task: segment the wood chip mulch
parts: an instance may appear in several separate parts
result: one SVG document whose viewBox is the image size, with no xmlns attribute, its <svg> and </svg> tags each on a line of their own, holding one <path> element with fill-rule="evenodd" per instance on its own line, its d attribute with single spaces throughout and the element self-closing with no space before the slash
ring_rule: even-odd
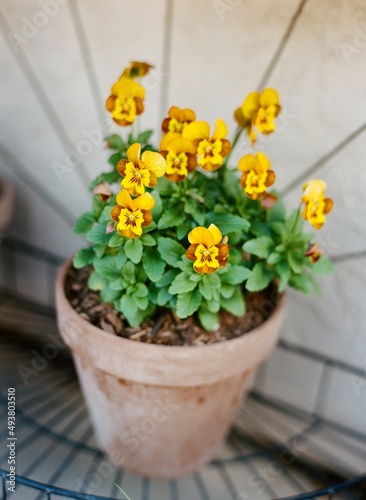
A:
<svg viewBox="0 0 366 500">
<path fill-rule="evenodd" d="M 250 293 L 246 298 L 247 312 L 242 318 L 238 318 L 225 311 L 221 312 L 219 316 L 220 323 L 213 332 L 208 332 L 201 327 L 194 316 L 183 320 L 167 309 L 159 308 L 154 318 L 138 327 L 130 327 L 122 314 L 115 310 L 112 304 L 101 302 L 99 292 L 88 290 L 87 281 L 92 269 L 90 265 L 81 269 L 71 268 L 66 278 L 66 293 L 71 305 L 80 316 L 92 324 L 111 334 L 137 341 L 155 344 L 172 345 L 188 345 L 197 346 L 219 342 L 238 337 L 258 326 L 268 318 L 274 309 L 278 300 L 278 293 L 273 285 L 262 292 Z"/>
</svg>

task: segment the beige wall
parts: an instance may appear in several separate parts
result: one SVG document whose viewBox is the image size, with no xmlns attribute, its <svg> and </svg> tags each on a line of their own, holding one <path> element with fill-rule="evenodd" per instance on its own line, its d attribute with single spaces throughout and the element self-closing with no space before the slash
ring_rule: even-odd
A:
<svg viewBox="0 0 366 500">
<path fill-rule="evenodd" d="M 90 205 L 86 184 L 104 166 L 106 154 L 100 141 L 86 143 L 86 136 L 93 130 L 105 131 L 103 104 L 112 82 L 129 60 L 148 60 L 157 68 L 148 81 L 147 111 L 142 118 L 142 127 L 157 127 L 169 106 L 174 104 L 195 109 L 199 118 L 212 122 L 218 116 L 226 119 L 233 132 L 232 111 L 249 91 L 265 85 L 275 86 L 280 91 L 284 108 L 277 134 L 259 144 L 270 156 L 277 175 L 276 188 L 284 190 L 289 209 L 297 205 L 303 181 L 310 176 L 325 178 L 336 205 L 324 230 L 319 235 L 321 243 L 338 261 L 336 275 L 322 279 L 323 296 L 309 299 L 289 292 L 289 309 L 283 337 L 292 346 L 305 348 L 355 367 L 356 376 L 335 367 L 331 374 L 332 394 L 317 397 L 325 365 L 303 357 L 298 364 L 293 352 L 282 350 L 277 352 L 257 382 L 260 391 L 311 411 L 315 409 L 330 418 L 343 423 L 345 418 L 356 428 L 365 430 L 366 386 L 356 382 L 366 369 L 366 202 L 366 6 L 364 0 L 174 0 L 69 0 L 1 0 L 1 92 L 0 172 L 14 181 L 17 189 L 17 207 L 14 222 L 7 237 L 3 239 L 1 281 L 4 288 L 35 301 L 51 305 L 50 290 L 56 263 L 82 245 L 82 241 L 72 235 L 73 219 Z M 77 148 L 85 154 L 79 165 L 62 175 L 56 175 L 55 165 L 66 165 L 67 155 Z M 248 151 L 248 145 L 242 143 L 238 155 Z M 5 257 L 11 265 L 3 265 Z"/>
</svg>

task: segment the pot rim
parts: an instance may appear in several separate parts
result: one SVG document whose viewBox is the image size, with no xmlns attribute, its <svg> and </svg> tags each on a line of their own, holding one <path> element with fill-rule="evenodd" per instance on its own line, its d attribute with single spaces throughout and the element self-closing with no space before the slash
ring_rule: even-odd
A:
<svg viewBox="0 0 366 500">
<path fill-rule="evenodd" d="M 151 344 L 139 342 L 108 333 L 86 321 L 71 306 L 65 292 L 65 280 L 67 272 L 72 262 L 71 257 L 61 266 L 56 279 L 56 301 L 59 329 L 65 341 L 73 352 L 105 372 L 110 373 L 121 378 L 160 385 L 184 385 L 188 386 L 213 383 L 231 376 L 236 376 L 257 366 L 266 358 L 276 344 L 285 304 L 284 294 L 281 296 L 272 314 L 258 327 L 236 338 L 203 346 L 175 346 Z"/>
</svg>

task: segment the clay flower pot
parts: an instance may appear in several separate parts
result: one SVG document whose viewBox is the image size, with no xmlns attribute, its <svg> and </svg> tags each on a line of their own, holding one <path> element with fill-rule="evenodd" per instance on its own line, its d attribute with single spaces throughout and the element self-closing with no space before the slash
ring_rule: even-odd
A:
<svg viewBox="0 0 366 500">
<path fill-rule="evenodd" d="M 80 382 L 99 444 L 113 463 L 137 474 L 150 477 L 173 478 L 190 473 L 209 461 L 222 442 L 258 365 L 268 356 L 275 346 L 278 338 L 284 309 L 284 302 L 282 298 L 270 318 L 257 328 L 239 338 L 204 346 L 166 346 L 141 343 L 112 335 L 92 325 L 81 317 L 70 305 L 64 291 L 65 276 L 72 262 L 68 261 L 59 272 L 56 283 L 56 302 L 59 330 L 64 340 L 72 351 Z"/>
<path fill-rule="evenodd" d="M 0 178 L 0 235 L 4 231 L 10 222 L 13 210 L 14 200 L 14 189 L 12 185 L 8 181 L 3 178 Z"/>
</svg>

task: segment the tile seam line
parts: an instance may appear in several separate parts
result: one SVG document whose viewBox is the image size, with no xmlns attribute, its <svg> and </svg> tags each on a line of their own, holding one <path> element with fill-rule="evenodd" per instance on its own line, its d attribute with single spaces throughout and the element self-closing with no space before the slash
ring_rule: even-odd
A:
<svg viewBox="0 0 366 500">
<path fill-rule="evenodd" d="M 90 89 L 93 96 L 96 113 L 100 120 L 102 120 L 104 116 L 102 102 L 103 102 L 102 93 L 98 83 L 95 66 L 91 57 L 91 53 L 82 17 L 80 10 L 79 2 L 76 0 L 73 2 L 69 2 L 68 6 L 69 6 L 70 13 L 73 23 L 76 36 L 79 46 L 81 55 L 88 79 Z"/>
<path fill-rule="evenodd" d="M 27 185 L 47 206 L 52 209 L 54 213 L 58 215 L 68 225 L 73 229 L 75 217 L 64 205 L 54 198 L 50 192 L 42 186 L 34 176 L 26 170 L 19 159 L 0 142 L 0 159 L 1 157 L 6 167 L 10 170 L 12 170 L 11 166 L 17 170 L 21 181 Z"/>
<path fill-rule="evenodd" d="M 292 181 L 281 191 L 281 195 L 285 196 L 288 194 L 302 182 L 315 172 L 326 163 L 338 154 L 354 140 L 366 130 L 366 123 L 364 123 L 337 144 L 329 151 L 326 153 Z"/>
<path fill-rule="evenodd" d="M 10 26 L 1 8 L 0 9 L 0 29 L 13 56 L 13 57 L 18 64 L 23 75 L 44 113 L 63 149 L 67 147 L 73 148 L 72 142 L 69 138 L 65 129 L 52 104 L 37 77 L 27 57 L 21 49 L 15 54 L 6 36 L 6 32 L 10 33 L 11 31 Z M 83 184 L 86 184 L 86 189 L 91 180 L 90 176 L 87 173 L 87 169 L 84 161 L 82 161 L 80 165 L 76 169 L 76 172 Z"/>
<path fill-rule="evenodd" d="M 269 79 L 272 75 L 288 43 L 295 28 L 303 10 L 308 0 L 301 0 L 298 6 L 289 23 L 285 32 L 282 37 L 280 42 L 267 67 L 258 85 L 258 88 L 261 89 L 266 85 Z"/>
</svg>

